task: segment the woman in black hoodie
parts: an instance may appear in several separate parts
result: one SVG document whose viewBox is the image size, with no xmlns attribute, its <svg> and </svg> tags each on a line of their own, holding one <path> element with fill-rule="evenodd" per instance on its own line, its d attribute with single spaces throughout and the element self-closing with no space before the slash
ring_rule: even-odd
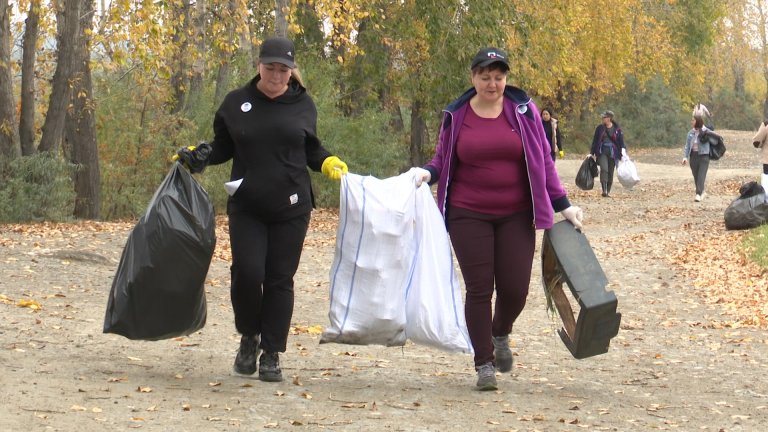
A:
<svg viewBox="0 0 768 432">
<path fill-rule="evenodd" d="M 314 203 L 308 167 L 338 181 L 347 171 L 346 164 L 323 147 L 316 134 L 317 108 L 303 85 L 294 62 L 294 44 L 284 37 L 272 37 L 262 43 L 257 74 L 246 86 L 228 93 L 215 115 L 213 126 L 215 136 L 209 147 L 208 164 L 220 164 L 232 160 L 230 192 L 227 208 L 232 256 L 231 277 L 231 295 L 236 327 L 241 336 L 240 347 L 233 367 L 238 374 L 251 375 L 256 372 L 258 359 L 258 378 L 263 381 L 282 381 L 278 352 L 285 352 L 294 304 L 294 276 L 298 266 Z M 200 154 L 180 154 L 182 160 L 193 159 Z"/>
</svg>

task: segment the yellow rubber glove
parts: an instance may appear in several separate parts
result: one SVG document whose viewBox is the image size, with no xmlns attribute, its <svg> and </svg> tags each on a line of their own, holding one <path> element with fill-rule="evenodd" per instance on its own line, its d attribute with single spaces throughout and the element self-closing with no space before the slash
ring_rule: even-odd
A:
<svg viewBox="0 0 768 432">
<path fill-rule="evenodd" d="M 343 175 L 348 173 L 348 168 L 346 164 L 336 156 L 328 156 L 324 161 L 321 168 L 322 173 L 330 179 L 339 181 Z"/>
<path fill-rule="evenodd" d="M 559 158 L 562 158 L 560 159 L 564 158 L 565 152 L 562 150 L 560 150 L 559 153 Z"/>
<path fill-rule="evenodd" d="M 175 162 L 176 161 L 180 159 L 180 155 L 179 154 L 184 148 L 183 146 L 181 149 L 180 149 L 172 156 L 171 161 Z M 192 145 L 188 146 L 187 145 L 186 149 L 190 151 L 194 151 L 196 148 L 196 146 Z"/>
</svg>

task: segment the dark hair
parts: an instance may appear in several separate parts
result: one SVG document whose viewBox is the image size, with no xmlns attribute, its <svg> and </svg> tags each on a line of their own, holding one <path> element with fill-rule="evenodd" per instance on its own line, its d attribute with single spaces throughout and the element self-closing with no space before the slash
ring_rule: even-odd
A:
<svg viewBox="0 0 768 432">
<path fill-rule="evenodd" d="M 471 69 L 473 75 L 481 73 L 485 71 L 492 72 L 490 71 L 498 70 L 504 73 L 509 72 L 509 67 L 505 64 L 501 62 L 494 62 L 489 65 L 485 66 L 477 66 Z"/>
<path fill-rule="evenodd" d="M 545 108 L 541 109 L 540 113 L 546 112 L 550 114 L 550 116 L 554 117 L 553 110 L 548 107 L 543 107 Z"/>
<path fill-rule="evenodd" d="M 701 116 L 695 116 L 694 119 L 694 128 L 697 129 L 701 129 L 704 124 L 703 120 Z"/>
</svg>

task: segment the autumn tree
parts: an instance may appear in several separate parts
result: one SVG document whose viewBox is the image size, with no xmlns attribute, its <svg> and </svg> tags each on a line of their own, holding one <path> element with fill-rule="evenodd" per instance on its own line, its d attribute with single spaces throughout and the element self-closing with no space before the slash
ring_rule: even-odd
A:
<svg viewBox="0 0 768 432">
<path fill-rule="evenodd" d="M 94 98 L 90 62 L 90 36 L 93 24 L 94 11 L 93 4 L 94 0 L 82 0 L 79 32 L 73 52 L 75 61 L 72 82 L 73 98 L 71 108 L 67 110 L 65 133 L 69 152 L 69 159 L 77 168 L 73 174 L 74 186 L 76 197 L 74 209 L 74 217 L 82 219 L 98 219 L 100 215 L 101 195 L 101 186 L 100 168 L 95 123 L 95 112 L 96 106 Z"/>
<path fill-rule="evenodd" d="M 22 53 L 21 81 L 19 130 L 21 153 L 26 156 L 34 154 L 36 150 L 35 143 L 35 110 L 36 104 L 35 81 L 35 65 L 37 53 L 37 44 L 39 32 L 40 10 L 40 0 L 30 0 L 27 15 L 25 20 Z"/>
<path fill-rule="evenodd" d="M 55 152 L 60 146 L 64 132 L 66 116 L 72 93 L 70 83 L 75 69 L 76 47 L 80 24 L 81 0 L 60 0 L 56 3 L 57 11 L 57 25 L 58 29 L 56 70 L 53 77 L 52 88 L 48 103 L 47 112 L 42 129 L 42 135 L 37 151 L 44 151 Z"/>
<path fill-rule="evenodd" d="M 11 36 L 10 29 L 11 9 L 8 0 L 0 0 L 0 155 L 11 159 L 20 156 L 18 128 L 16 121 L 15 99 L 13 89 L 13 78 L 11 56 Z"/>
</svg>

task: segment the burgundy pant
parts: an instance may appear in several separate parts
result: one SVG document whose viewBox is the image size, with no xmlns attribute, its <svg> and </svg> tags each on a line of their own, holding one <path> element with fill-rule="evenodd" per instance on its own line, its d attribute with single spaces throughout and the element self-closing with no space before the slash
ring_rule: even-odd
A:
<svg viewBox="0 0 768 432">
<path fill-rule="evenodd" d="M 531 210 L 506 216 L 499 216 L 475 213 L 462 208 L 450 207 L 448 213 L 448 228 L 451 240 L 464 279 L 466 290 L 465 315 L 469 334 L 475 353 L 474 361 L 476 366 L 494 361 L 492 336 L 504 336 L 511 332 L 513 324 L 525 306 L 530 280 L 536 239 Z M 494 289 L 496 294 L 495 308 L 491 306 Z"/>
</svg>

